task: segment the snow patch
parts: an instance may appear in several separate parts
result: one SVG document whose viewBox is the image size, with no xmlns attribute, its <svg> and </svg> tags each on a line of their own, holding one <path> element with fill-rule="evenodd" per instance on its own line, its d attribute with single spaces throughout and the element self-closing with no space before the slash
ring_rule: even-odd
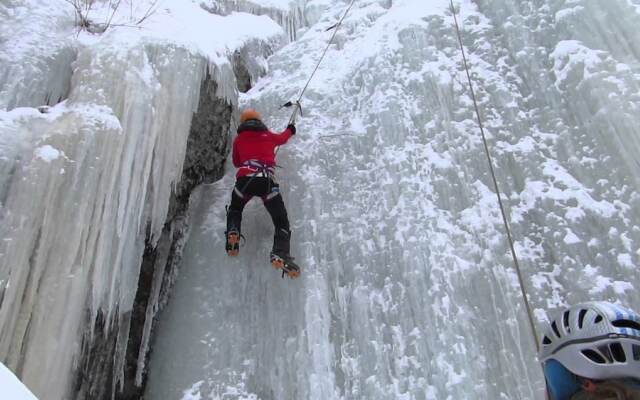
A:
<svg viewBox="0 0 640 400">
<path fill-rule="evenodd" d="M 575 244 L 583 242 L 582 241 L 578 236 L 569 229 L 566 229 L 566 234 L 563 240 L 565 244 L 570 245 Z"/>
<path fill-rule="evenodd" d="M 601 51 L 591 49 L 576 40 L 563 40 L 556 45 L 554 51 L 549 55 L 553 64 L 553 69 L 557 79 L 555 84 L 558 89 L 562 91 L 561 86 L 569 77 L 571 73 L 577 72 L 580 79 L 587 79 L 591 77 L 595 71 L 597 71 L 603 62 L 603 58 L 607 56 Z"/>
<path fill-rule="evenodd" d="M 561 22 L 564 20 L 577 15 L 583 11 L 585 7 L 581 6 L 574 6 L 576 7 L 566 8 L 561 10 L 557 12 L 556 11 L 555 17 L 556 21 Z"/>
<path fill-rule="evenodd" d="M 49 163 L 57 159 L 62 156 L 64 158 L 64 153 L 53 147 L 49 145 L 45 145 L 35 149 L 34 153 L 35 157 Z"/>
<path fill-rule="evenodd" d="M 4 364 L 0 363 L 0 389 L 2 393 L 2 398 L 9 400 L 38 400 Z"/>
</svg>

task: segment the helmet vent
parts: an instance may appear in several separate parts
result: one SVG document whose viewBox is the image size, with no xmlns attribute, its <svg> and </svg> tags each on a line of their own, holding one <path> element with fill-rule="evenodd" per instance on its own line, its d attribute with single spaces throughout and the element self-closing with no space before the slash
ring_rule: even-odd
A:
<svg viewBox="0 0 640 400">
<path fill-rule="evenodd" d="M 596 323 L 600 323 L 603 319 L 604 318 L 600 315 L 597 315 L 597 316 L 594 321 Z"/>
<path fill-rule="evenodd" d="M 559 339 L 560 338 L 563 336 L 561 336 L 557 327 L 557 325 L 555 321 L 554 320 L 551 324 L 553 331 Z"/>
<path fill-rule="evenodd" d="M 618 320 L 612 321 L 612 325 L 619 328 L 628 328 L 640 331 L 640 323 L 639 323 L 635 321 L 624 319 L 620 319 L 622 320 Z"/>
<path fill-rule="evenodd" d="M 626 361 L 626 356 L 623 348 L 621 344 L 622 343 L 614 343 L 610 344 L 610 349 L 614 360 L 621 363 L 625 363 Z"/>
<path fill-rule="evenodd" d="M 599 364 L 606 364 L 606 360 L 599 354 L 593 350 L 589 349 L 585 349 L 581 351 L 583 355 L 593 362 Z"/>
<path fill-rule="evenodd" d="M 569 324 L 569 317 L 570 313 L 568 310 L 564 312 L 563 317 L 563 327 L 564 327 L 566 332 L 568 333 L 572 332 L 571 331 Z"/>
<path fill-rule="evenodd" d="M 609 346 L 605 345 L 601 346 L 599 346 L 598 349 L 600 352 L 605 358 L 608 363 L 613 363 L 613 356 L 610 351 Z"/>
<path fill-rule="evenodd" d="M 543 343 L 544 345 L 548 345 L 552 343 L 552 341 L 545 335 L 543 339 Z M 640 351 L 640 346 L 639 349 Z"/>
<path fill-rule="evenodd" d="M 633 355 L 633 359 L 636 361 L 640 361 L 640 346 L 636 345 L 633 345 L 632 347 Z"/>
<path fill-rule="evenodd" d="M 581 330 L 583 327 L 584 319 L 587 312 L 587 310 L 586 309 L 582 309 L 579 311 L 578 320 L 578 326 Z"/>
</svg>

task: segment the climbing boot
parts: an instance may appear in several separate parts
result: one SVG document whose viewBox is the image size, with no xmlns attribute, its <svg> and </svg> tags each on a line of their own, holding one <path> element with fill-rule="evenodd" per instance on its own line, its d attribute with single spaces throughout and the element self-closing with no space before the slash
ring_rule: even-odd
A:
<svg viewBox="0 0 640 400">
<path fill-rule="evenodd" d="M 271 265 L 276 269 L 282 270 L 282 277 L 284 278 L 285 275 L 292 279 L 296 279 L 300 276 L 301 270 L 299 266 L 294 262 L 292 257 L 287 254 L 277 254 L 273 252 L 270 255 Z"/>
<path fill-rule="evenodd" d="M 238 256 L 239 252 L 239 248 L 240 240 L 241 236 L 237 229 L 233 228 L 225 232 L 226 238 L 226 246 L 225 246 L 227 254 L 232 257 Z"/>
</svg>

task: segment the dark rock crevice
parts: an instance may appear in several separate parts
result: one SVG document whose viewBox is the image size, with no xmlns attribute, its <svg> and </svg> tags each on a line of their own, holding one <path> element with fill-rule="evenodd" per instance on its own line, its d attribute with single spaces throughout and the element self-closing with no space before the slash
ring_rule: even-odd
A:
<svg viewBox="0 0 640 400">
<path fill-rule="evenodd" d="M 193 115 L 181 180 L 173 190 L 166 222 L 157 244 L 152 244 L 148 233 L 142 261 L 133 312 L 121 315 L 119 321 L 114 321 L 107 328 L 102 311 L 98 315 L 97 321 L 88 321 L 87 326 L 94 326 L 94 331 L 85 333 L 73 386 L 74 398 L 98 400 L 124 400 L 141 399 L 147 375 L 147 364 L 150 354 L 151 340 L 157 321 L 157 314 L 167 302 L 177 275 L 178 268 L 189 231 L 189 200 L 194 188 L 203 183 L 213 183 L 224 175 L 224 165 L 229 149 L 229 133 L 236 106 L 216 95 L 218 84 L 208 72 L 201 85 L 200 98 L 197 111 Z M 123 371 L 118 370 L 120 364 L 116 358 L 118 348 L 127 342 Z M 119 339 L 123 333 L 129 335 Z"/>
<path fill-rule="evenodd" d="M 176 277 L 189 230 L 189 200 L 194 188 L 203 183 L 212 183 L 220 179 L 224 173 L 224 165 L 229 149 L 229 133 L 234 110 L 234 106 L 216 95 L 218 85 L 208 73 L 202 84 L 198 109 L 193 116 L 181 180 L 172 195 L 167 220 L 156 248 L 146 245 L 131 323 L 128 342 L 122 390 L 117 393 L 115 398 L 121 400 L 141 399 L 147 375 L 147 366 L 150 354 L 152 334 L 157 322 L 157 315 L 167 302 Z"/>
<path fill-rule="evenodd" d="M 93 335 L 90 331 L 83 336 L 80 352 L 83 356 L 78 366 L 72 389 L 75 398 L 82 399 L 104 399 L 108 398 L 106 388 L 113 385 L 114 379 L 114 370 L 113 365 L 119 327 L 119 323 L 113 323 L 108 329 L 106 325 L 107 322 L 103 311 L 99 310 L 97 315 L 95 321 L 87 321 L 87 326 L 93 325 Z M 128 318 L 127 314 L 121 318 Z"/>
<path fill-rule="evenodd" d="M 236 76 L 237 88 L 239 92 L 244 93 L 248 92 L 252 87 L 252 82 L 251 75 L 246 65 L 242 60 L 241 54 L 237 52 L 234 56 L 233 68 L 235 76 Z"/>
<path fill-rule="evenodd" d="M 285 43 L 281 41 L 279 42 L 267 43 L 260 41 L 254 41 L 249 43 L 240 49 L 234 52 L 232 59 L 232 64 L 238 91 L 242 93 L 248 92 L 253 86 L 256 80 L 267 73 L 267 57 L 274 53 L 281 46 Z"/>
</svg>

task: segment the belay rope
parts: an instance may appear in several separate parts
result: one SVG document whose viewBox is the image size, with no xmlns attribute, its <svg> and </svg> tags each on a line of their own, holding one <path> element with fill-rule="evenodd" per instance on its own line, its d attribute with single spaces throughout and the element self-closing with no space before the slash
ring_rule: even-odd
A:
<svg viewBox="0 0 640 400">
<path fill-rule="evenodd" d="M 535 343 L 536 351 L 539 351 L 539 344 L 538 335 L 535 326 L 532 309 L 527 296 L 523 276 L 515 249 L 514 242 L 499 188 L 493 164 L 493 160 L 491 156 L 474 90 L 464 49 L 461 32 L 458 22 L 455 8 L 452 0 L 450 0 L 451 11 L 453 15 L 455 24 L 456 32 L 464 64 L 466 74 L 483 143 L 484 148 L 497 198 L 513 261 L 517 274 L 523 300 L 527 313 L 532 335 Z M 355 2 L 355 0 L 351 1 L 341 18 L 336 24 L 327 29 L 327 31 L 333 29 L 334 31 L 318 62 L 302 90 L 297 100 L 288 102 L 281 107 L 295 107 L 288 124 L 295 124 L 298 113 L 302 113 L 301 101 L 311 81 L 317 72 L 336 36 L 339 29 Z"/>
<path fill-rule="evenodd" d="M 318 62 L 302 90 L 297 100 L 288 102 L 280 108 L 289 107 L 295 107 L 288 124 L 295 124 L 296 118 L 298 113 L 302 114 L 301 101 L 311 81 L 317 72 L 336 36 L 338 31 L 342 25 L 342 24 L 356 0 L 351 0 L 351 1 L 340 19 L 337 23 L 325 30 L 326 31 L 333 29 L 334 31 Z"/>
<path fill-rule="evenodd" d="M 467 78 L 474 106 L 477 119 L 481 134 L 485 152 L 488 161 L 490 172 L 497 197 L 500 210 L 514 264 L 518 278 L 521 292 L 527 313 L 532 334 L 537 352 L 540 346 L 531 308 L 525 288 L 523 276 L 515 249 L 513 238 L 499 188 L 493 164 L 493 160 L 491 156 L 474 90 L 464 49 L 463 45 L 461 32 L 459 27 L 453 0 L 450 0 L 451 10 L 454 18 L 456 31 L 459 44 L 462 55 Z"/>
</svg>

